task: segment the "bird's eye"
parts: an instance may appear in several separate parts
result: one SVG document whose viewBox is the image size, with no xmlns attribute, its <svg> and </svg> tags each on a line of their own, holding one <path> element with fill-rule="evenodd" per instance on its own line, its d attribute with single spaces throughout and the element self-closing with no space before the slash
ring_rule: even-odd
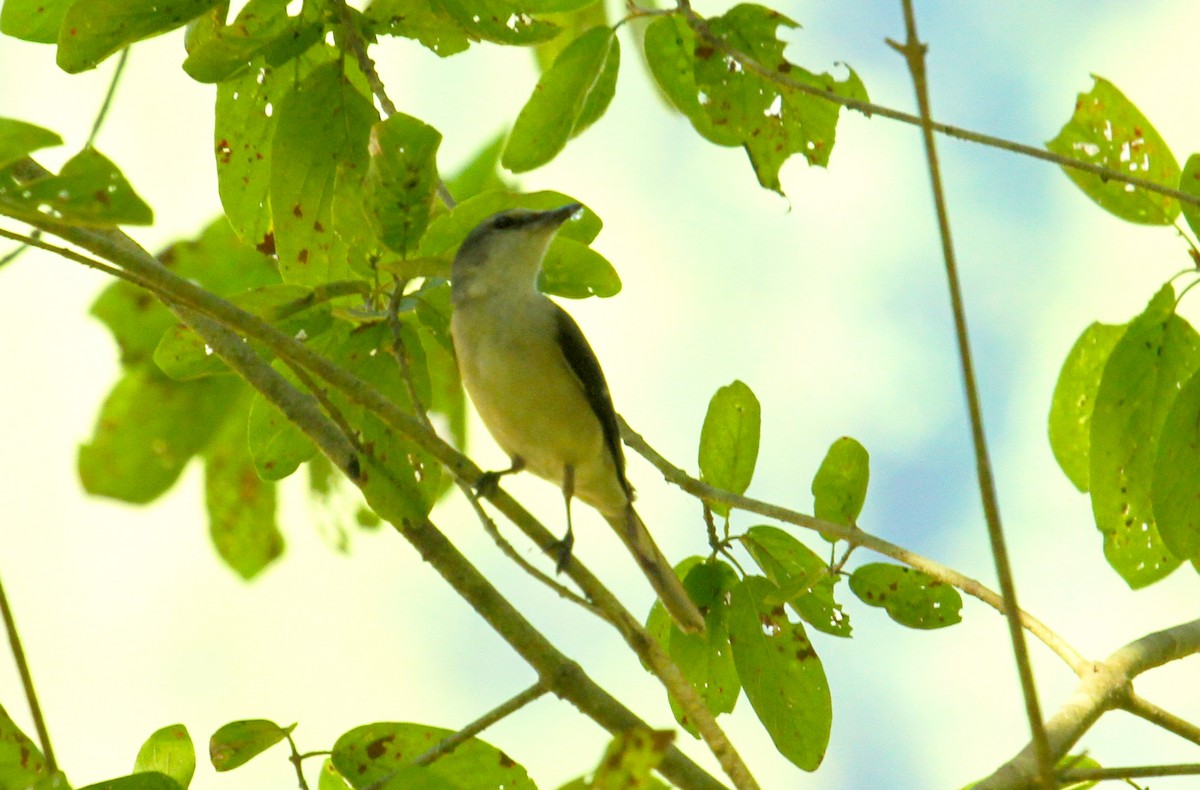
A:
<svg viewBox="0 0 1200 790">
<path fill-rule="evenodd" d="M 502 230 L 511 228 L 518 224 L 515 217 L 506 214 L 496 217 L 492 224 L 493 229 Z"/>
</svg>

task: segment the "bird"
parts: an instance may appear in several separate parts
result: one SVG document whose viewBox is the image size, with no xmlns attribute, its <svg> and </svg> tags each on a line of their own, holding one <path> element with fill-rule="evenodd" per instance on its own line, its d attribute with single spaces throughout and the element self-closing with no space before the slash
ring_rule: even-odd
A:
<svg viewBox="0 0 1200 790">
<path fill-rule="evenodd" d="M 482 474 L 476 488 L 486 494 L 504 475 L 527 470 L 561 488 L 566 507 L 567 533 L 553 547 L 559 573 L 569 564 L 574 540 L 571 518 L 571 500 L 577 498 L 599 511 L 630 551 L 676 625 L 686 633 L 704 632 L 705 620 L 633 507 L 634 491 L 627 478 L 616 413 L 601 366 L 579 326 L 564 309 L 537 289 L 536 280 L 551 242 L 561 225 L 584 209 L 578 202 L 547 210 L 509 209 L 485 218 L 464 238 L 451 267 L 451 333 L 462 383 L 488 431 L 510 459 L 510 468 Z"/>
</svg>

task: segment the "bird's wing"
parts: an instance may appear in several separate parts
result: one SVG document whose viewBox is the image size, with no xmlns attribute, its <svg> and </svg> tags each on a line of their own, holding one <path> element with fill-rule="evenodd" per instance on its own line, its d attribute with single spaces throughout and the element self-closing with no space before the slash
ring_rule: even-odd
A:
<svg viewBox="0 0 1200 790">
<path fill-rule="evenodd" d="M 551 301 L 555 308 L 558 344 L 571 369 L 581 384 L 586 398 L 602 427 L 605 440 L 614 462 L 621 485 L 632 498 L 632 491 L 625 474 L 625 462 L 616 415 L 602 369 L 594 353 L 576 322 L 562 307 Z"/>
</svg>

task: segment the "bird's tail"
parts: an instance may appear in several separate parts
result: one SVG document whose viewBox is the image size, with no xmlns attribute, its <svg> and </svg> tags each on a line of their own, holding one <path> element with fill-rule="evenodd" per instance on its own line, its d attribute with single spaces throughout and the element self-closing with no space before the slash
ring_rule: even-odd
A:
<svg viewBox="0 0 1200 790">
<path fill-rule="evenodd" d="M 692 633 L 702 632 L 705 627 L 704 617 L 690 597 L 674 572 L 670 563 L 658 548 L 645 525 L 630 503 L 622 512 L 604 516 L 631 552 L 668 612 L 682 630 Z"/>
</svg>

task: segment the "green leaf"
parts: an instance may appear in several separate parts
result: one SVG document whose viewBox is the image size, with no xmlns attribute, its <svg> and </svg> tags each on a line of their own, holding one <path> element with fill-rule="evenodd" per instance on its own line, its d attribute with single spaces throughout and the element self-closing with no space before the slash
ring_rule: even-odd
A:
<svg viewBox="0 0 1200 790">
<path fill-rule="evenodd" d="M 181 790 L 181 785 L 173 778 L 165 774 L 157 772 L 139 773 L 90 785 L 79 790 Z"/>
<path fill-rule="evenodd" d="M 516 0 L 437 0 L 437 6 L 456 21 L 469 38 L 490 41 L 495 43 L 522 46 L 539 43 L 554 37 L 558 32 L 558 26 L 531 16 L 535 2 Z"/>
<path fill-rule="evenodd" d="M 244 386 L 238 379 L 224 377 L 185 382 L 171 381 L 152 368 L 136 367 L 127 371 L 114 387 L 103 404 L 92 440 L 80 447 L 78 461 L 81 482 L 89 493 L 138 504 L 152 501 L 172 486 L 189 460 L 209 443 L 224 422 L 238 389 Z"/>
<path fill-rule="evenodd" d="M 865 500 L 869 479 L 869 455 L 863 446 L 853 438 L 844 436 L 834 441 L 830 447 L 811 484 L 814 497 L 814 513 L 817 518 L 846 526 L 855 526 Z"/>
<path fill-rule="evenodd" d="M 1166 414 L 1155 454 L 1150 495 L 1153 514 L 1163 543 L 1175 557 L 1192 560 L 1200 559 L 1200 374 L 1194 373 L 1180 391 Z"/>
<path fill-rule="evenodd" d="M 309 339 L 318 335 L 328 329 L 332 321 L 330 304 L 323 302 L 301 309 L 294 306 L 313 296 L 312 290 L 302 286 L 287 284 L 274 284 L 255 288 L 229 297 L 231 303 L 274 324 L 281 331 L 293 336 Z M 200 337 L 184 324 L 176 324 L 165 332 L 154 352 L 153 360 L 167 377 L 178 380 L 187 380 L 230 372 L 223 360 L 210 349 Z M 259 351 L 265 357 L 271 356 L 264 350 Z"/>
<path fill-rule="evenodd" d="M 169 776 L 184 788 L 188 787 L 194 775 L 196 762 L 193 744 L 185 726 L 180 723 L 159 729 L 151 735 L 139 750 L 134 767 L 134 773 L 156 772 Z"/>
<path fill-rule="evenodd" d="M 377 33 L 409 38 L 417 41 L 441 57 L 447 57 L 466 50 L 471 40 L 462 26 L 438 5 L 428 0 L 373 0 L 363 14 L 373 22 Z"/>
<path fill-rule="evenodd" d="M 1188 159 L 1180 176 L 1179 189 L 1188 194 L 1200 197 L 1200 154 L 1193 154 Z M 1180 201 L 1180 206 L 1184 217 L 1192 231 L 1196 235 L 1200 235 L 1200 206 Z"/>
<path fill-rule="evenodd" d="M 702 481 L 713 487 L 741 495 L 748 487 L 753 475 L 759 447 L 761 419 L 759 402 L 749 387 L 736 379 L 732 384 L 719 388 L 710 401 L 700 436 L 699 463 Z M 712 510 L 724 516 L 728 516 L 730 508 L 722 503 L 711 503 Z"/>
<path fill-rule="evenodd" d="M 406 774 L 412 781 L 424 781 L 424 776 L 442 781 L 437 784 L 408 784 L 395 787 L 502 787 L 508 790 L 534 790 L 535 786 L 524 769 L 501 751 L 477 738 L 471 739 L 426 767 L 417 768 L 411 764 L 414 759 L 454 732 L 450 730 L 409 723 L 380 722 L 356 727 L 339 737 L 333 748 L 332 761 L 341 775 L 350 779 L 355 788 L 367 787 L 407 769 L 412 774 Z"/>
<path fill-rule="evenodd" d="M 698 37 L 683 18 L 672 15 L 658 18 L 647 27 L 644 44 L 648 64 L 662 90 L 702 136 L 719 145 L 745 147 L 761 186 L 783 194 L 777 173 L 791 154 L 802 154 L 811 165 L 827 166 L 835 141 L 840 105 L 770 80 L 734 61 L 719 48 Z M 783 58 L 785 43 L 777 38 L 777 27 L 799 27 L 796 23 L 773 10 L 754 4 L 739 4 L 724 14 L 706 21 L 707 30 L 730 49 L 745 54 L 764 69 L 794 82 L 866 101 L 866 90 L 856 73 L 847 66 L 848 77 L 838 81 L 827 73 L 815 74 Z"/>
<path fill-rule="evenodd" d="M 781 597 L 808 623 L 819 630 L 836 636 L 849 637 L 852 629 L 849 617 L 835 599 L 834 590 L 841 577 L 831 573 L 828 563 L 790 534 L 776 527 L 762 525 L 751 527 L 740 540 L 767 578 L 779 588 Z"/>
<path fill-rule="evenodd" d="M 580 133 L 601 116 L 614 95 L 619 62 L 619 44 L 612 29 L 603 26 L 594 28 L 575 39 L 558 57 L 551 68 L 542 75 L 529 99 L 518 115 L 502 157 L 502 165 L 514 172 L 528 171 L 547 163 L 563 150 L 570 138 Z"/>
<path fill-rule="evenodd" d="M 556 237 L 551 243 L 537 281 L 538 288 L 545 293 L 575 300 L 594 296 L 605 298 L 616 295 L 621 289 L 621 281 L 616 271 L 606 258 L 587 245 L 570 238 Z"/>
<path fill-rule="evenodd" d="M 473 158 L 466 163 L 452 176 L 446 179 L 446 186 L 450 193 L 461 203 L 484 192 L 503 191 L 511 191 L 510 185 L 506 183 L 499 171 L 499 160 L 505 144 L 505 135 L 499 134 L 478 151 Z"/>
<path fill-rule="evenodd" d="M 306 2 L 298 16 L 292 17 L 287 14 L 287 0 L 250 0 L 239 13 L 234 23 L 219 28 L 192 48 L 183 64 L 184 71 L 196 81 L 214 83 L 230 79 L 247 71 L 257 58 L 264 66 L 278 66 L 298 57 L 321 40 L 324 31 L 316 4 Z"/>
<path fill-rule="evenodd" d="M 115 164 L 94 149 L 85 148 L 65 163 L 58 175 L 51 175 L 20 185 L 7 179 L 0 179 L 0 205 L 6 209 L 5 213 L 16 218 L 55 219 L 71 225 L 90 227 L 106 227 L 122 224 L 147 225 L 153 223 L 153 211 L 136 193 Z"/>
<path fill-rule="evenodd" d="M 351 790 L 350 786 L 333 765 L 332 759 L 326 759 L 322 767 L 318 782 L 318 786 L 317 790 Z"/>
<path fill-rule="evenodd" d="M 209 751 L 211 764 L 219 772 L 233 770 L 286 738 L 295 728 L 295 723 L 285 728 L 267 720 L 240 720 L 223 725 L 210 738 Z"/>
<path fill-rule="evenodd" d="M 270 258 L 241 243 L 224 218 L 218 218 L 195 239 L 174 243 L 158 256 L 161 262 L 179 276 L 192 280 L 220 296 L 228 296 L 237 292 L 279 282 L 279 277 Z M 148 359 L 162 339 L 163 334 L 176 323 L 175 317 L 145 290 L 123 280 L 109 285 L 92 305 L 90 312 L 109 328 L 121 351 L 121 363 L 128 367 Z"/>
<path fill-rule="evenodd" d="M 284 281 L 312 285 L 348 277 L 351 251 L 334 232 L 332 206 L 338 195 L 359 197 L 368 162 L 367 138 L 378 116 L 371 102 L 343 75 L 340 63 L 329 63 L 315 68 L 277 108 L 278 117 L 272 143 L 270 174 L 270 205 L 274 226 L 274 241 Z M 339 172 L 349 174 L 339 180 Z"/>
<path fill-rule="evenodd" d="M 668 787 L 653 777 L 652 773 L 659 765 L 674 741 L 674 732 L 669 730 L 649 730 L 642 727 L 636 727 L 617 734 L 609 743 L 590 783 L 584 786 L 589 790 L 651 790 Z"/>
<path fill-rule="evenodd" d="M 1175 295 L 1169 284 L 1158 292 L 1141 315 L 1134 319 L 1111 352 L 1098 389 L 1091 423 L 1089 480 L 1093 513 L 1098 529 L 1103 533 L 1106 560 L 1134 590 L 1164 578 L 1181 563 L 1162 542 L 1152 510 L 1151 491 L 1154 461 L 1162 425 L 1181 387 L 1200 366 L 1200 337 L 1185 320 L 1174 313 Z"/>
<path fill-rule="evenodd" d="M 263 66 L 218 85 L 214 135 L 218 188 L 224 210 L 238 236 L 265 253 L 274 253 L 275 246 L 269 197 L 272 167 L 272 143 L 279 116 L 277 111 L 281 104 L 293 91 L 300 80 L 318 66 L 330 63 L 333 56 L 327 48 L 316 48 L 294 61 L 279 67 Z"/>
<path fill-rule="evenodd" d="M 415 253 L 430 219 L 435 197 L 438 177 L 436 155 L 442 137 L 437 130 L 413 117 L 398 113 L 372 127 L 370 139 L 370 162 L 366 183 L 367 206 L 378 237 L 391 250 L 405 257 Z"/>
<path fill-rule="evenodd" d="M 365 452 L 359 459 L 363 472 L 359 480 L 367 500 L 376 511 L 389 520 L 393 520 L 393 513 L 412 519 L 425 517 L 441 490 L 442 474 L 440 464 L 427 452 L 398 434 L 372 413 L 338 393 L 331 393 L 327 396 L 356 432 Z M 407 387 L 402 379 L 397 361 L 392 355 L 392 336 L 384 321 L 357 327 L 336 320 L 332 329 L 310 343 L 313 350 L 372 385 L 405 411 L 412 409 Z M 419 340 L 411 328 L 402 325 L 405 345 L 410 354 L 410 365 L 418 394 L 428 398 L 430 386 Z M 373 497 L 385 494 L 387 498 L 377 508 Z"/>
<path fill-rule="evenodd" d="M 820 765 L 828 745 L 832 716 L 830 692 L 822 665 L 801 624 L 789 622 L 782 606 L 778 601 L 778 591 L 766 578 L 748 576 L 732 589 L 729 630 L 734 662 L 747 697 L 778 750 L 784 757 L 803 770 L 813 771 Z"/>
<path fill-rule="evenodd" d="M 1104 368 L 1114 347 L 1126 330 L 1126 325 L 1110 325 L 1093 322 L 1081 335 L 1068 354 L 1056 383 L 1049 418 L 1049 440 L 1056 459 L 1069 480 L 1082 492 L 1088 492 L 1088 483 L 1091 419 Z"/>
<path fill-rule="evenodd" d="M 674 571 L 683 578 L 685 588 L 705 616 L 706 629 L 703 634 L 691 634 L 672 627 L 670 618 L 661 602 L 655 601 L 647 627 L 668 649 L 669 654 L 710 712 L 716 715 L 733 711 L 741 688 L 729 645 L 729 609 L 726 601 L 729 592 L 738 582 L 738 577 L 731 567 L 720 561 L 703 562 L 698 558 L 689 558 L 678 565 Z M 681 726 L 695 737 L 700 737 L 694 723 L 685 714 L 674 698 L 669 698 L 673 714 Z"/>
<path fill-rule="evenodd" d="M 0 33 L 35 43 L 57 43 L 62 20 L 73 0 L 5 0 L 0 6 Z"/>
<path fill-rule="evenodd" d="M 279 480 L 291 475 L 300 465 L 314 456 L 317 450 L 305 433 L 259 393 L 255 393 L 251 404 L 247 431 L 248 449 L 258 476 L 265 480 Z M 289 372 L 283 364 L 276 364 L 277 371 L 288 377 Z"/>
<path fill-rule="evenodd" d="M 6 167 L 12 163 L 23 158 L 32 152 L 46 147 L 62 145 L 63 140 L 57 133 L 29 123 L 9 118 L 0 118 L 0 168 Z M 1 9 L 6 12 L 10 5 L 6 2 Z"/>
<path fill-rule="evenodd" d="M 262 479 L 258 474 L 248 448 L 246 426 L 250 398 L 246 397 L 245 402 L 228 420 L 224 429 L 205 452 L 205 495 L 211 538 L 222 560 L 244 579 L 251 580 L 282 554 L 285 543 L 276 522 L 276 488 L 273 482 Z"/>
<path fill-rule="evenodd" d="M 50 779 L 50 772 L 41 752 L 31 739 L 27 737 L 8 715 L 4 708 L 0 705 L 0 787 L 13 788 L 41 787 L 36 783 Z"/>
<path fill-rule="evenodd" d="M 561 30 L 555 37 L 536 46 L 535 51 L 538 66 L 543 72 L 549 69 L 560 54 L 584 32 L 598 26 L 611 27 L 606 3 L 601 0 L 582 0 L 572 3 L 572 7 L 545 13 L 542 18 L 559 26 Z M 549 6 L 551 3 L 539 3 L 539 6 Z"/>
<path fill-rule="evenodd" d="M 110 55 L 137 41 L 178 28 L 217 5 L 221 0 L 75 0 L 68 9 L 59 30 L 57 64 L 68 73 L 77 73 L 93 68 Z"/>
<path fill-rule="evenodd" d="M 961 622 L 961 596 L 954 588 L 918 570 L 886 563 L 873 563 L 858 567 L 850 577 L 849 585 L 852 592 L 868 605 L 883 608 L 895 622 L 914 629 L 937 629 Z"/>
<path fill-rule="evenodd" d="M 1146 117 L 1109 81 L 1093 75 L 1094 85 L 1090 92 L 1078 94 L 1073 116 L 1046 146 L 1052 152 L 1147 180 L 1171 188 L 1180 185 L 1180 171 L 1177 161 L 1164 141 Z M 1065 172 L 1085 194 L 1107 211 L 1126 221 L 1144 224 L 1170 224 L 1180 211 L 1179 203 L 1174 199 L 1070 168 L 1064 168 Z"/>
</svg>

